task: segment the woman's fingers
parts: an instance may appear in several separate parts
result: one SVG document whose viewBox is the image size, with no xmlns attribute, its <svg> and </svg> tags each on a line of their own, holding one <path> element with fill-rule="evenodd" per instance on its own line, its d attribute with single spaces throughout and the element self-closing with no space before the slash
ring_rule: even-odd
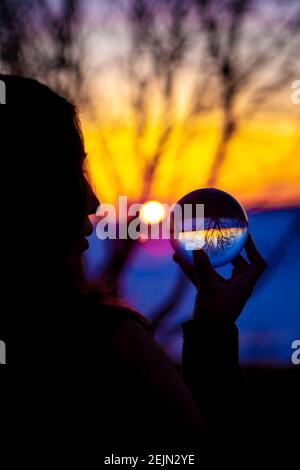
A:
<svg viewBox="0 0 300 470">
<path fill-rule="evenodd" d="M 237 256 L 232 262 L 233 268 L 231 279 L 234 284 L 235 288 L 237 288 L 242 292 L 248 297 L 250 296 L 258 280 L 266 268 L 267 264 L 261 255 L 258 251 L 252 238 L 250 234 L 246 243 L 245 248 L 249 262 L 241 255 Z"/>
<path fill-rule="evenodd" d="M 243 274 L 248 267 L 249 265 L 245 258 L 241 255 L 238 255 L 235 259 L 231 261 L 231 263 L 233 266 L 232 275 L 231 277 L 233 278 Z"/>
<path fill-rule="evenodd" d="M 203 290 L 204 292 L 209 289 L 210 289 L 216 278 L 216 274 L 207 254 L 202 248 L 201 250 L 197 250 L 193 251 L 193 257 L 196 270 L 197 277 L 198 283 L 198 288 Z"/>
<path fill-rule="evenodd" d="M 173 259 L 181 268 L 186 275 L 195 286 L 204 290 L 210 287 L 211 283 L 216 280 L 222 282 L 226 282 L 224 278 L 219 274 L 215 271 L 210 262 L 208 255 L 202 250 L 195 250 L 193 253 L 194 265 L 187 262 L 184 258 L 177 254 L 173 254 Z"/>
<path fill-rule="evenodd" d="M 263 273 L 267 267 L 267 263 L 266 262 L 257 249 L 255 244 L 251 235 L 249 235 L 248 239 L 245 246 L 245 249 L 252 269 L 251 270 L 254 274 L 254 279 L 256 282 Z"/>
<path fill-rule="evenodd" d="M 182 270 L 186 275 L 191 282 L 195 285 L 196 288 L 197 284 L 197 277 L 195 267 L 187 262 L 186 260 L 177 254 L 174 254 L 173 256 L 173 260 L 179 265 Z"/>
</svg>

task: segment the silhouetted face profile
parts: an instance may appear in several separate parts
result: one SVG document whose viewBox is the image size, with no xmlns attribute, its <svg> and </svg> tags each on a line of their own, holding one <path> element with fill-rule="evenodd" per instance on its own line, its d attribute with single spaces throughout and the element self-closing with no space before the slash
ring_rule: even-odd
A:
<svg viewBox="0 0 300 470">
<path fill-rule="evenodd" d="M 1 156 L 9 170 L 13 196 L 8 196 L 7 205 L 11 204 L 10 214 L 15 220 L 13 237 L 14 241 L 14 248 L 20 257 L 20 265 L 15 268 L 26 283 L 30 282 L 26 278 L 27 267 L 34 272 L 31 283 L 46 284 L 52 292 L 59 288 L 76 288 L 81 281 L 82 273 L 82 255 L 88 246 L 86 238 L 93 231 L 88 216 L 96 211 L 98 203 L 85 176 L 84 168 L 85 152 L 79 121 L 74 106 L 45 86 L 33 80 L 10 76 L 0 75 L 0 79 L 6 84 L 6 105 L 2 106 L 1 110 L 5 116 L 1 125 Z"/>
</svg>

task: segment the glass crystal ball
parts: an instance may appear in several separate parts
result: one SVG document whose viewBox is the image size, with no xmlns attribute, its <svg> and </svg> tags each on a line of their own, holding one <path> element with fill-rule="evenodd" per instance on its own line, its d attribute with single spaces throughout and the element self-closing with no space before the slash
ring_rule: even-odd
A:
<svg viewBox="0 0 300 470">
<path fill-rule="evenodd" d="M 192 191 L 177 202 L 180 207 L 181 216 L 175 215 L 175 210 L 171 214 L 170 224 L 171 232 L 171 244 L 174 250 L 189 262 L 193 264 L 193 250 L 204 249 L 208 255 L 213 266 L 218 267 L 225 265 L 234 259 L 243 249 L 247 239 L 248 233 L 248 218 L 246 212 L 239 202 L 226 192 L 217 189 L 209 188 Z"/>
</svg>

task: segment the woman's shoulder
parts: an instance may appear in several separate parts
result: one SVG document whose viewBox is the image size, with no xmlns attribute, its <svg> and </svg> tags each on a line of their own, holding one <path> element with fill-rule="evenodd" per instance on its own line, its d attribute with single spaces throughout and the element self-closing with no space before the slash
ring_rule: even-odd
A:
<svg viewBox="0 0 300 470">
<path fill-rule="evenodd" d="M 110 351 L 114 360 L 117 360 L 118 364 L 136 371 L 140 371 L 141 376 L 144 374 L 145 361 L 148 354 L 148 350 L 156 346 L 153 340 L 151 327 L 147 319 L 139 313 L 128 306 L 112 300 L 104 301 L 101 299 L 89 299 L 90 307 L 90 311 L 89 316 L 92 322 L 89 328 L 91 332 L 92 336 L 96 335 L 98 344 L 101 337 L 101 346 L 106 352 Z"/>
<path fill-rule="evenodd" d="M 84 316 L 90 320 L 94 325 L 98 324 L 101 326 L 101 330 L 106 332 L 112 334 L 125 326 L 129 324 L 135 325 L 139 328 L 150 333 L 151 329 L 149 321 L 138 312 L 126 305 L 114 299 L 103 299 L 96 293 L 89 293 L 89 294 L 82 296 L 80 301 L 82 308 L 85 312 Z"/>
</svg>

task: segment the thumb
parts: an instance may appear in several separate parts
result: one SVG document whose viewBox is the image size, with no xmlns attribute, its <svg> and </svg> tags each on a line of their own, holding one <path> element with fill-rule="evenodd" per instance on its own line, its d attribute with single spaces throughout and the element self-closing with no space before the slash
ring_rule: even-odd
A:
<svg viewBox="0 0 300 470">
<path fill-rule="evenodd" d="M 198 288 L 201 290 L 208 290 L 212 285 L 214 281 L 215 277 L 215 273 L 214 269 L 211 264 L 210 260 L 206 252 L 202 249 L 193 251 L 193 256 L 196 272 L 198 283 Z"/>
<path fill-rule="evenodd" d="M 183 258 L 177 254 L 173 254 L 173 260 L 179 265 L 182 270 L 193 284 L 196 288 L 197 286 L 197 276 L 195 271 L 195 267 L 189 263 Z"/>
</svg>

